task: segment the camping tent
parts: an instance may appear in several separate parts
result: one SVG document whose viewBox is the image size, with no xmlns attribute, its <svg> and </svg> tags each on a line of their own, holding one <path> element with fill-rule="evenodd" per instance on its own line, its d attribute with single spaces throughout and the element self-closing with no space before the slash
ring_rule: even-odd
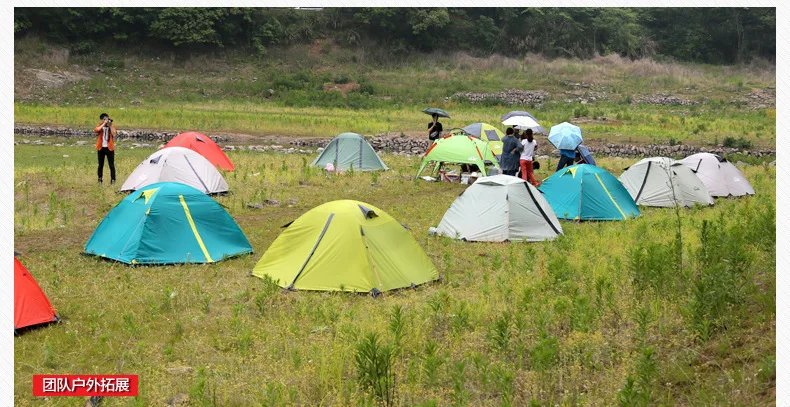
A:
<svg viewBox="0 0 790 407">
<path fill-rule="evenodd" d="M 505 136 L 498 128 L 486 123 L 474 123 L 460 129 L 467 134 L 485 141 L 488 142 L 490 150 L 497 156 L 502 154 L 502 150 L 503 142 L 501 141 Z"/>
<path fill-rule="evenodd" d="M 283 287 L 291 289 L 312 290 L 369 292 L 375 295 L 383 291 L 418 285 L 438 279 L 438 271 L 408 230 L 385 212 L 369 204 L 351 200 L 340 200 L 323 204 L 310 210 L 288 225 L 264 254 L 253 270 L 253 275 L 260 277 L 267 275 Z"/>
<path fill-rule="evenodd" d="M 557 171 L 543 182 L 539 188 L 551 206 L 558 218 L 578 220 L 620 220 L 638 216 L 640 212 L 636 204 L 622 184 L 612 175 L 602 168 L 590 165 L 578 164 Z"/>
<path fill-rule="evenodd" d="M 130 264 L 212 263 L 229 257 L 252 252 L 250 244 L 231 216 L 215 201 L 200 191 L 185 184 L 165 182 L 146 186 L 130 194 L 108 213 L 96 229 L 85 246 L 86 253 Z"/>
<path fill-rule="evenodd" d="M 700 179 L 706 187 L 711 196 L 718 197 L 754 195 L 755 191 L 743 174 L 731 163 L 723 157 L 709 153 L 698 153 L 682 159 L 682 163 L 691 169 Z"/>
<path fill-rule="evenodd" d="M 548 203 L 537 189 L 520 178 L 507 175 L 495 175 L 481 178 L 461 193 L 447 211 L 436 229 L 437 234 L 469 241 L 512 241 L 516 240 L 533 241 L 551 240 L 563 232 L 556 216 Z"/>
<path fill-rule="evenodd" d="M 482 172 L 487 161 L 496 167 L 500 168 L 498 161 L 489 147 L 488 143 L 479 139 L 469 136 L 456 135 L 458 136 L 449 135 L 435 141 L 429 148 L 424 157 L 417 175 L 421 174 L 425 167 L 431 162 L 436 162 L 435 172 L 441 163 L 473 164 L 478 166 Z"/>
<path fill-rule="evenodd" d="M 157 151 L 144 160 L 129 176 L 122 186 L 120 191 L 133 191 L 157 182 L 178 182 L 189 185 L 208 194 L 227 192 L 229 188 L 227 183 L 217 169 L 205 158 L 195 151 L 182 147 L 169 147 Z"/>
<path fill-rule="evenodd" d="M 232 172 L 235 168 L 228 157 L 221 148 L 210 138 L 198 132 L 186 132 L 178 135 L 166 143 L 164 147 L 185 147 L 195 151 L 202 155 L 214 165 Z"/>
<path fill-rule="evenodd" d="M 347 170 L 349 169 L 365 171 L 385 170 L 389 169 L 378 156 L 374 150 L 364 137 L 355 133 L 342 133 L 331 140 L 322 153 L 310 164 L 324 169 L 328 163 L 332 163 L 336 170 Z"/>
<path fill-rule="evenodd" d="M 618 178 L 628 191 L 630 195 L 638 205 L 662 207 L 674 207 L 678 205 L 689 207 L 695 204 L 714 205 L 713 199 L 700 179 L 687 167 L 679 161 L 664 157 L 654 157 L 644 159 L 626 169 L 626 171 Z"/>
<path fill-rule="evenodd" d="M 34 278 L 15 256 L 14 258 L 14 327 L 15 333 L 20 329 L 36 325 L 44 324 L 58 321 L 59 319 L 55 311 L 50 302 Z"/>
</svg>

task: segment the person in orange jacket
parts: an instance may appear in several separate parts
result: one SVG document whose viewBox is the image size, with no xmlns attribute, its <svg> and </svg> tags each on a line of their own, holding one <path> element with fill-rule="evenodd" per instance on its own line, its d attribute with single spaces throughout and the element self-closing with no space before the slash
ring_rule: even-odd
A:
<svg viewBox="0 0 790 407">
<path fill-rule="evenodd" d="M 114 140 L 117 132 L 112 120 L 107 113 L 102 113 L 100 116 L 101 123 L 93 130 L 97 135 L 96 149 L 98 153 L 98 182 L 102 183 L 105 156 L 107 159 L 111 177 L 111 184 L 114 184 L 116 179 L 116 172 L 114 164 Z"/>
</svg>

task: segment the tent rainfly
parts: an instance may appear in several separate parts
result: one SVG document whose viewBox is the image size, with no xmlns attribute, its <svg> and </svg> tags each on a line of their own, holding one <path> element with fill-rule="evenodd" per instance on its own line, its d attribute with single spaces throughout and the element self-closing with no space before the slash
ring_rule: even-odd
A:
<svg viewBox="0 0 790 407">
<path fill-rule="evenodd" d="M 716 197 L 725 197 L 732 196 L 737 197 L 747 195 L 754 195 L 755 191 L 744 175 L 730 162 L 721 156 L 709 153 L 698 153 L 682 159 L 682 163 L 688 167 L 696 174 L 706 187 L 711 196 Z"/>
<path fill-rule="evenodd" d="M 502 150 L 503 142 L 501 141 L 505 136 L 500 130 L 492 125 L 485 123 L 473 123 L 462 128 L 461 130 L 474 137 L 479 138 L 484 141 L 488 142 L 490 150 L 497 156 L 502 155 Z"/>
<path fill-rule="evenodd" d="M 219 145 L 215 143 L 212 139 L 202 133 L 194 132 L 186 132 L 178 135 L 165 144 L 164 148 L 171 147 L 185 147 L 195 151 L 202 155 L 214 165 L 228 171 L 233 171 L 235 167 Z"/>
<path fill-rule="evenodd" d="M 495 175 L 481 178 L 461 193 L 447 211 L 436 229 L 436 234 L 469 241 L 487 241 L 491 242 L 514 241 L 537 241 L 550 240 L 562 233 L 562 228 L 552 208 L 537 189 L 520 178 L 507 175 Z"/>
<path fill-rule="evenodd" d="M 218 203 L 202 192 L 185 184 L 169 182 L 151 184 L 133 192 L 109 212 L 96 229 L 85 246 L 86 253 L 130 264 L 211 263 L 230 257 L 252 252 L 252 247 L 235 221 Z"/>
<path fill-rule="evenodd" d="M 358 134 L 354 133 L 342 133 L 331 140 L 330 142 L 317 158 L 310 165 L 325 168 L 328 163 L 332 163 L 336 170 L 347 170 L 352 169 L 356 171 L 364 171 L 387 170 L 388 168 L 378 156 L 372 147 L 365 138 Z"/>
<path fill-rule="evenodd" d="M 557 171 L 543 182 L 539 188 L 551 206 L 558 218 L 573 220 L 624 220 L 641 215 L 639 209 L 624 186 L 612 175 L 600 167 L 583 164 L 577 164 Z"/>
<path fill-rule="evenodd" d="M 120 191 L 133 191 L 158 182 L 177 182 L 189 185 L 208 194 L 213 194 L 227 192 L 229 188 L 227 183 L 217 169 L 205 158 L 195 151 L 182 147 L 167 147 L 152 154 L 141 163 L 129 176 L 122 186 Z"/>
<path fill-rule="evenodd" d="M 485 164 L 489 163 L 493 165 L 497 168 L 500 168 L 498 161 L 489 147 L 488 143 L 480 139 L 464 135 L 449 135 L 435 141 L 429 148 L 424 157 L 417 175 L 418 177 L 430 162 L 435 162 L 434 173 L 442 163 L 469 164 L 477 165 L 483 172 Z"/>
<path fill-rule="evenodd" d="M 14 256 L 14 331 L 17 335 L 21 329 L 38 325 L 59 321 L 59 318 L 55 310 L 41 288 L 33 277 L 19 260 Z"/>
<path fill-rule="evenodd" d="M 282 287 L 289 289 L 332 291 L 369 292 L 375 296 L 384 291 L 414 286 L 438 279 L 438 271 L 406 227 L 380 209 L 366 203 L 350 200 L 341 200 L 326 203 L 312 209 L 287 225 L 280 235 L 271 245 L 254 268 L 252 274 L 262 278 L 268 276 Z"/>
<path fill-rule="evenodd" d="M 713 199 L 709 194 L 704 184 L 691 170 L 680 162 L 666 157 L 654 157 L 652 158 L 645 158 L 627 169 L 619 178 L 631 196 L 638 205 L 658 207 L 672 207 L 679 206 L 690 207 L 695 204 L 714 205 Z"/>
</svg>

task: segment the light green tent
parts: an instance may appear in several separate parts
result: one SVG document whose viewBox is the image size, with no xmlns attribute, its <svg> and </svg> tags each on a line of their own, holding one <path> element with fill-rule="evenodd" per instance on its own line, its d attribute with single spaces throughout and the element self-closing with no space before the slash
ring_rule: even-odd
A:
<svg viewBox="0 0 790 407">
<path fill-rule="evenodd" d="M 323 151 L 310 165 L 325 168 L 328 163 L 332 163 L 336 170 L 349 170 L 349 169 L 365 171 L 387 170 L 388 168 L 376 153 L 364 137 L 355 133 L 344 133 L 333 138 Z"/>
<path fill-rule="evenodd" d="M 340 200 L 323 204 L 309 211 L 290 223 L 264 254 L 251 273 L 261 278 L 268 276 L 282 287 L 290 289 L 337 291 L 369 292 L 375 295 L 383 291 L 414 286 L 438 279 L 438 271 L 408 230 L 385 212 L 369 204 L 351 200 Z"/>
<path fill-rule="evenodd" d="M 451 135 L 435 141 L 428 150 L 423 159 L 417 175 L 418 177 L 430 162 L 435 162 L 434 172 L 443 163 L 472 164 L 477 165 L 483 172 L 487 163 L 499 168 L 499 163 L 490 148 L 488 142 L 473 137 L 460 135 Z"/>
</svg>

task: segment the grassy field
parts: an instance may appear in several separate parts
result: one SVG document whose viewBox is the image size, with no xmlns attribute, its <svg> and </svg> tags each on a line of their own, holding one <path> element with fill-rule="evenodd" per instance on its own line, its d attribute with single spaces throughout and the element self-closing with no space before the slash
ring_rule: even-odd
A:
<svg viewBox="0 0 790 407">
<path fill-rule="evenodd" d="M 354 359 L 372 332 L 384 346 L 393 344 L 393 405 L 607 406 L 612 405 L 767 405 L 775 403 L 775 166 L 744 166 L 742 170 L 757 192 L 755 197 L 717 200 L 715 207 L 680 210 L 680 241 L 676 211 L 647 208 L 639 219 L 621 222 L 562 223 L 566 236 L 551 242 L 497 244 L 465 243 L 427 235 L 464 186 L 413 181 L 418 159 L 383 155 L 392 171 L 328 176 L 307 166 L 313 156 L 236 151 L 228 153 L 238 170 L 225 175 L 233 195 L 217 198 L 241 226 L 256 253 L 210 265 L 129 267 L 82 255 L 83 246 L 105 214 L 124 197 L 112 188 L 95 184 L 95 151 L 90 148 L 17 145 L 15 149 L 15 247 L 63 319 L 63 323 L 28 332 L 15 339 L 15 405 L 71 406 L 78 402 L 62 398 L 43 400 L 31 397 L 31 374 L 55 373 L 140 374 L 140 397 L 129 399 L 105 399 L 106 406 L 166 405 L 174 396 L 196 406 L 375 405 L 378 399 L 357 380 L 361 372 Z M 407 225 L 444 277 L 438 282 L 373 298 L 349 293 L 283 292 L 271 284 L 248 273 L 285 224 L 318 204 L 337 199 L 357 199 L 377 206 Z M 151 150 L 133 149 L 121 142 L 117 158 L 119 184 Z M 617 176 L 634 161 L 603 158 L 599 163 Z M 65 117 L 80 117 L 98 107 L 60 108 L 49 106 L 40 112 L 62 111 Z M 293 197 L 297 205 L 251 209 L 246 204 L 272 199 L 284 202 Z M 186 112 L 232 111 L 229 104 L 185 107 Z M 250 104 L 245 116 L 266 116 L 268 105 Z M 125 110 L 146 121 L 145 108 Z M 361 116 L 378 121 L 374 111 L 364 111 Z M 549 176 L 545 168 L 537 173 L 539 179 Z"/>
<path fill-rule="evenodd" d="M 775 148 L 775 106 L 756 107 L 748 101 L 753 92 L 775 94 L 775 66 L 763 63 L 744 66 L 712 66 L 643 60 L 633 61 L 612 56 L 583 61 L 564 59 L 549 60 L 533 55 L 520 59 L 502 57 L 478 58 L 463 54 L 445 55 L 416 55 L 394 60 L 374 50 L 349 50 L 326 43 L 272 51 L 266 59 L 256 59 L 229 51 L 221 55 L 189 57 L 166 54 L 154 56 L 131 52 L 67 56 L 56 48 L 29 37 L 15 42 L 15 123 L 91 127 L 102 110 L 111 113 L 119 127 L 178 131 L 231 132 L 259 135 L 330 136 L 349 131 L 367 135 L 381 133 L 422 133 L 429 118 L 419 111 L 427 106 L 441 106 L 450 112 L 453 119 L 444 121 L 446 129 L 481 121 L 498 125 L 500 116 L 511 110 L 530 110 L 547 126 L 570 120 L 580 124 L 588 138 L 616 142 L 689 143 L 699 145 L 718 145 L 728 138 L 763 148 Z M 491 101 L 481 104 L 445 99 L 458 92 L 498 92 L 509 88 L 547 91 L 551 97 L 539 105 L 507 105 Z M 665 93 L 700 103 L 694 106 L 659 106 L 630 103 L 643 95 Z M 78 76 L 76 80 L 53 85 L 36 78 L 35 69 Z M 347 95 L 326 89 L 347 87 Z"/>
</svg>

